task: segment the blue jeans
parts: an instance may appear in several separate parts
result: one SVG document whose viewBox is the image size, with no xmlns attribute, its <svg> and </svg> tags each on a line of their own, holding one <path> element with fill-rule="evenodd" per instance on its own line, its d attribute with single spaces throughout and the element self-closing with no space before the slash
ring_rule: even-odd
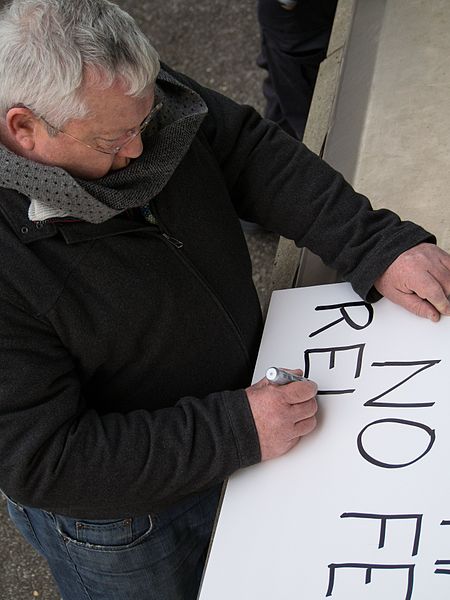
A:
<svg viewBox="0 0 450 600">
<path fill-rule="evenodd" d="M 89 520 L 67 517 L 20 505 L 7 498 L 10 517 L 23 536 L 47 561 L 64 600 L 196 600 L 220 494 L 220 487 L 216 487 L 208 492 L 191 496 L 171 507 L 155 514 L 129 518 L 109 520 Z"/>
</svg>

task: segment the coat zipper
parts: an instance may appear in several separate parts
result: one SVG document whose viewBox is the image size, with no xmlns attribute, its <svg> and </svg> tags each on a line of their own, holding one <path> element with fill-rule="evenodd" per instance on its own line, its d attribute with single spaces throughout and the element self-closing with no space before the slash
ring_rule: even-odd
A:
<svg viewBox="0 0 450 600">
<path fill-rule="evenodd" d="M 169 235 L 164 231 L 163 231 L 159 225 L 159 221 L 157 224 L 159 228 L 163 238 L 176 248 L 179 249 L 183 248 L 184 244 L 179 240 Z"/>
<path fill-rule="evenodd" d="M 212 298 L 221 311 L 223 312 L 234 330 L 242 350 L 248 367 L 251 368 L 251 362 L 246 347 L 239 329 L 234 319 L 215 292 L 213 290 L 203 276 L 198 271 L 194 265 L 186 255 L 182 252 L 178 252 L 180 250 L 184 247 L 184 243 L 169 234 L 165 226 L 162 224 L 153 204 L 152 202 L 151 209 L 156 222 L 155 224 L 164 240 L 172 247 L 177 250 L 177 255 L 183 263 L 194 275 Z"/>
</svg>

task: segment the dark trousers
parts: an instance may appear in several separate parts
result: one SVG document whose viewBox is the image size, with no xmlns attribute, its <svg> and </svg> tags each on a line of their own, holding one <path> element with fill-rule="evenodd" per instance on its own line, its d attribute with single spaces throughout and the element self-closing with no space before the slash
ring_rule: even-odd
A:
<svg viewBox="0 0 450 600">
<path fill-rule="evenodd" d="M 302 139 L 320 63 L 325 58 L 337 3 L 337 0 L 298 0 L 297 5 L 291 10 L 285 10 L 277 0 L 258 0 L 258 15 L 261 31 L 261 52 L 256 63 L 269 72 L 263 86 L 263 92 L 267 102 L 265 116 L 277 123 L 292 136 Z"/>
</svg>

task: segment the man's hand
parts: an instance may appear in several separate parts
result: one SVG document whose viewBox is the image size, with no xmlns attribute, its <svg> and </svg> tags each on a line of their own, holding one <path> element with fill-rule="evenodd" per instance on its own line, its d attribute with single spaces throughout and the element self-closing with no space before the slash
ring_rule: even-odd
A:
<svg viewBox="0 0 450 600">
<path fill-rule="evenodd" d="M 297 444 L 301 437 L 311 432 L 316 426 L 317 400 L 316 402 L 317 385 L 311 381 L 294 382 L 284 385 L 272 385 L 264 378 L 246 390 L 259 438 L 262 461 L 267 460 L 284 454 Z M 296 370 L 291 372 L 301 375 L 303 372 Z"/>
<path fill-rule="evenodd" d="M 450 255 L 433 244 L 423 243 L 402 253 L 374 283 L 375 288 L 383 295 L 416 315 L 438 321 L 441 315 L 450 315 Z"/>
</svg>

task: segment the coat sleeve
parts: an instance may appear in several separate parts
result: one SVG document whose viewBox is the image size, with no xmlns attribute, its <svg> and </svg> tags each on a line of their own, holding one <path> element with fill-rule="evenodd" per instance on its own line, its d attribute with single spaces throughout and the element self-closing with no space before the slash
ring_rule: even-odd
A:
<svg viewBox="0 0 450 600">
<path fill-rule="evenodd" d="M 344 279 L 350 281 L 356 292 L 364 299 L 372 300 L 380 298 L 372 284 L 402 252 L 422 242 L 436 242 L 435 237 L 414 223 L 403 221 L 388 209 L 374 210 L 366 197 L 356 192 L 341 175 L 300 142 L 292 138 L 273 123 L 261 118 L 253 108 L 239 104 L 182 76 L 183 81 L 197 91 L 207 104 L 209 112 L 202 126 L 202 130 L 220 164 L 238 214 L 243 219 L 254 222 L 295 242 L 300 247 L 306 247 L 321 257 L 325 263 L 339 272 Z"/>
<path fill-rule="evenodd" d="M 89 407 L 83 395 L 80 376 L 72 357 L 46 321 L 31 314 L 11 300 L 0 297 L 0 488 L 10 497 L 22 504 L 81 518 L 121 518 L 125 516 L 143 514 L 171 504 L 185 496 L 220 483 L 234 471 L 260 460 L 258 437 L 244 390 L 213 393 L 204 398 L 183 397 L 175 406 L 154 411 L 142 410 L 102 413 Z"/>
</svg>

